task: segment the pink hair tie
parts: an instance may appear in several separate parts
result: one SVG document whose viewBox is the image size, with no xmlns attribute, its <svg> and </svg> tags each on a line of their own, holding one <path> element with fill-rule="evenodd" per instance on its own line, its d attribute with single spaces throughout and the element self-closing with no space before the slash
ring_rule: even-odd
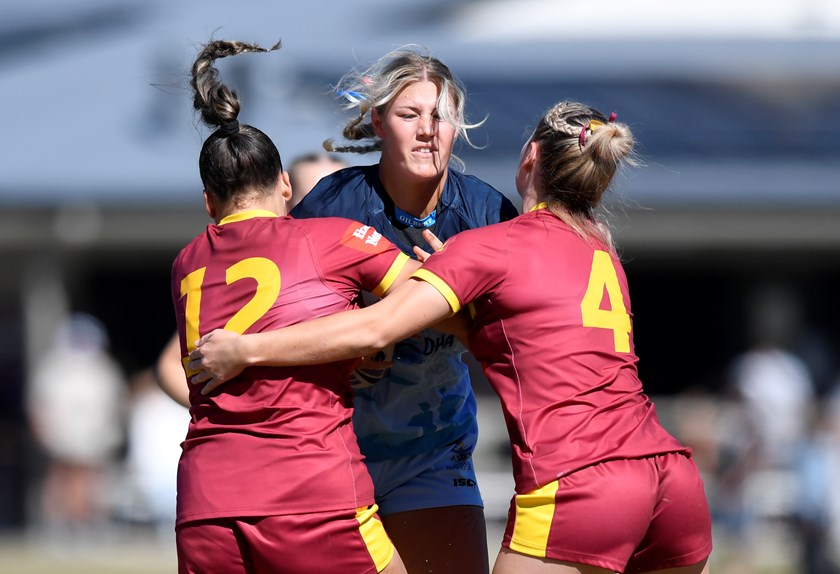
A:
<svg viewBox="0 0 840 574">
<path fill-rule="evenodd" d="M 617 118 L 617 112 L 612 112 L 609 117 L 608 121 L 609 123 L 613 123 Z"/>
<path fill-rule="evenodd" d="M 592 120 L 582 127 L 579 139 L 579 143 L 581 148 L 585 147 L 586 133 L 587 130 L 594 131 L 598 128 L 604 125 L 604 123 L 600 121 L 596 120 Z"/>
<path fill-rule="evenodd" d="M 589 127 L 589 123 L 586 123 L 588 124 L 582 126 L 580 133 L 579 140 L 579 145 L 581 148 L 585 147 L 585 141 L 586 131 Z"/>
</svg>

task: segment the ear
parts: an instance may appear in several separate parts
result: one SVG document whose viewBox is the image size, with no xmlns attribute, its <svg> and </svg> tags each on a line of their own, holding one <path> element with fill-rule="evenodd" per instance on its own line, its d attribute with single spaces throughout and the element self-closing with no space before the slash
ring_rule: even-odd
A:
<svg viewBox="0 0 840 574">
<path fill-rule="evenodd" d="M 206 211 L 211 219 L 215 220 L 217 212 L 216 200 L 215 196 L 204 188 L 203 192 Z"/>
<path fill-rule="evenodd" d="M 378 138 L 384 139 L 383 121 L 381 117 L 377 108 L 371 108 L 371 121 L 374 132 Z"/>
<path fill-rule="evenodd" d="M 540 148 L 538 142 L 530 141 L 523 150 L 521 159 L 520 160 L 519 170 L 530 178 L 535 171 L 538 161 Z"/>
<path fill-rule="evenodd" d="M 527 147 L 524 152 L 522 160 L 522 164 L 528 168 L 526 169 L 532 170 L 535 168 L 539 154 L 539 144 L 534 141 L 530 141 Z"/>
<path fill-rule="evenodd" d="M 293 194 L 289 175 L 287 171 L 282 171 L 278 179 L 277 188 L 284 201 L 288 202 L 291 199 Z"/>
<path fill-rule="evenodd" d="M 516 190 L 526 203 L 526 198 L 534 195 L 535 191 L 534 187 L 536 176 L 536 169 L 539 156 L 539 144 L 530 140 L 522 149 L 519 164 L 517 168 L 515 179 Z"/>
</svg>

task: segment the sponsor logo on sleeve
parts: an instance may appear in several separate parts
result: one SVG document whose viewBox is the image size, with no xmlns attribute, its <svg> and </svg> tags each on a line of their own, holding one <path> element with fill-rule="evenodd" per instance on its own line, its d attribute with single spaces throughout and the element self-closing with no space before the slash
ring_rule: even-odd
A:
<svg viewBox="0 0 840 574">
<path fill-rule="evenodd" d="M 353 223 L 345 232 L 342 238 L 341 243 L 346 246 L 363 252 L 372 254 L 384 252 L 388 248 L 389 244 L 388 240 L 383 239 L 382 235 L 370 226 L 357 223 Z"/>
</svg>

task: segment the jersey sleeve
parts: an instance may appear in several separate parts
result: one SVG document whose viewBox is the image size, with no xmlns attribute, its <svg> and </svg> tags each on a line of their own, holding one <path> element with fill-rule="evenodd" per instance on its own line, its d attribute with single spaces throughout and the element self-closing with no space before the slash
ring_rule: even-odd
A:
<svg viewBox="0 0 840 574">
<path fill-rule="evenodd" d="M 508 265 L 505 226 L 500 225 L 465 231 L 449 239 L 441 250 L 432 254 L 412 276 L 429 283 L 445 297 L 454 314 L 477 298 L 490 294 L 502 284 L 507 273 Z"/>
<path fill-rule="evenodd" d="M 313 237 L 326 280 L 349 278 L 360 288 L 381 297 L 392 285 L 410 258 L 374 228 L 356 221 L 342 218 L 320 218 L 309 221 L 316 227 L 309 233 Z"/>
<path fill-rule="evenodd" d="M 356 182 L 358 177 L 356 168 L 344 168 L 326 176 L 317 182 L 310 192 L 303 197 L 290 213 L 295 219 L 303 219 L 319 217 L 356 217 L 348 215 L 357 210 L 353 207 L 362 201 L 363 190 L 359 189 Z"/>
</svg>

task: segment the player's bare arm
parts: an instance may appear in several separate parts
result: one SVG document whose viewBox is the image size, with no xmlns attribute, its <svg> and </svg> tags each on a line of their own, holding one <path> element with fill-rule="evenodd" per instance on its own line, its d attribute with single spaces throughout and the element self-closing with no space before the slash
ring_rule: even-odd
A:
<svg viewBox="0 0 840 574">
<path fill-rule="evenodd" d="M 170 339 L 162 351 L 155 365 L 156 381 L 162 390 L 171 398 L 183 406 L 189 408 L 189 389 L 187 385 L 182 362 L 180 345 L 177 332 Z"/>
<path fill-rule="evenodd" d="M 318 364 L 364 356 L 433 325 L 452 314 L 449 303 L 435 288 L 425 281 L 413 280 L 405 283 L 383 300 L 369 307 L 339 313 L 277 330 L 239 336 L 234 333 L 216 330 L 201 338 L 190 355 L 189 370 L 201 371 L 191 379 L 192 384 L 205 384 L 201 392 L 206 394 L 241 372 L 246 366 L 284 366 Z"/>
</svg>

